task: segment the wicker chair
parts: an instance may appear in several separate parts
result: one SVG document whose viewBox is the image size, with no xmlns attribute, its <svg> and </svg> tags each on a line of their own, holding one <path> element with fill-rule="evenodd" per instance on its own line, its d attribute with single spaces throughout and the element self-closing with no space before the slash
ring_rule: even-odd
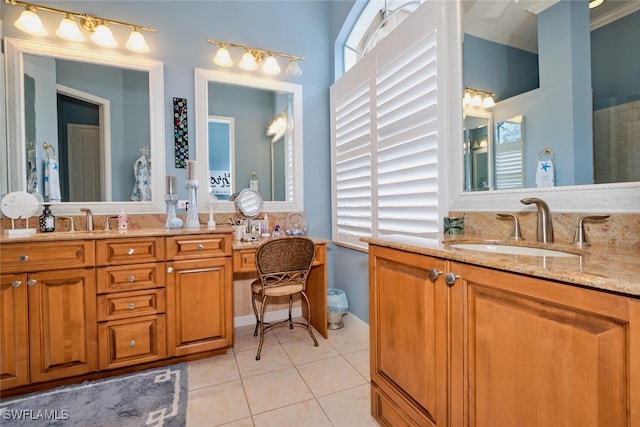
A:
<svg viewBox="0 0 640 427">
<path fill-rule="evenodd" d="M 260 341 L 255 360 L 260 360 L 265 332 L 275 327 L 288 324 L 291 330 L 295 326 L 305 327 L 317 347 L 318 343 L 312 331 L 310 324 L 310 302 L 305 292 L 307 279 L 315 253 L 315 245 L 310 238 L 303 237 L 287 237 L 267 241 L 259 247 L 256 253 L 256 262 L 259 278 L 251 284 L 253 309 L 256 317 L 256 325 L 253 336 L 260 334 Z M 270 297 L 289 296 L 289 319 L 271 323 L 263 322 L 266 305 Z M 299 293 L 307 306 L 307 322 L 292 322 L 292 309 L 293 297 Z M 261 302 L 260 311 L 256 305 L 256 299 Z"/>
</svg>

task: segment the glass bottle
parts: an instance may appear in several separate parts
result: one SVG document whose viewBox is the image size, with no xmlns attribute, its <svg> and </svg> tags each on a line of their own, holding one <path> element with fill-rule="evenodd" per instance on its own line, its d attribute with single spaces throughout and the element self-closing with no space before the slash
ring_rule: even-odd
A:
<svg viewBox="0 0 640 427">
<path fill-rule="evenodd" d="M 51 232 L 55 231 L 55 218 L 50 209 L 50 204 L 44 204 L 43 214 L 39 218 L 39 224 L 41 232 Z"/>
</svg>

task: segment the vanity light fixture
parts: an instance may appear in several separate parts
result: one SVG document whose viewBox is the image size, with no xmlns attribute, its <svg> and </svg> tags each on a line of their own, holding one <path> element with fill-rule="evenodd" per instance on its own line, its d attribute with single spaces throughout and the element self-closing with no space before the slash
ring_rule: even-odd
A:
<svg viewBox="0 0 640 427">
<path fill-rule="evenodd" d="M 265 49 L 251 47 L 244 45 L 227 42 L 211 39 L 207 39 L 207 42 L 219 46 L 213 61 L 217 65 L 225 67 L 230 67 L 234 64 L 229 52 L 229 48 L 234 48 L 243 50 L 243 54 L 238 64 L 239 68 L 248 71 L 252 71 L 260 68 L 265 74 L 274 75 L 280 73 L 281 69 L 276 57 L 282 57 L 289 60 L 285 73 L 290 76 L 298 77 L 302 75 L 302 71 L 297 61 L 305 60 L 304 57 L 289 54 Z"/>
<path fill-rule="evenodd" d="M 107 26 L 110 24 L 128 27 L 132 30 L 125 47 L 134 52 L 148 52 L 149 48 L 143 36 L 141 31 L 156 32 L 154 28 L 142 26 L 81 13 L 63 10 L 15 0 L 4 0 L 5 4 L 26 8 L 14 25 L 26 33 L 37 36 L 46 36 L 48 33 L 36 11 L 41 11 L 64 15 L 56 31 L 56 35 L 63 39 L 75 42 L 84 42 L 85 38 L 74 18 L 78 18 L 83 29 L 91 33 L 90 37 L 93 42 L 103 47 L 114 48 L 118 46 L 111 29 Z"/>
<path fill-rule="evenodd" d="M 589 9 L 592 9 L 599 6 L 603 4 L 605 0 L 590 0 L 589 3 Z"/>
<path fill-rule="evenodd" d="M 477 108 L 483 108 L 487 109 L 495 106 L 494 98 L 495 94 L 490 92 L 474 89 L 469 88 L 465 88 L 463 98 L 463 107 L 471 106 Z"/>
</svg>

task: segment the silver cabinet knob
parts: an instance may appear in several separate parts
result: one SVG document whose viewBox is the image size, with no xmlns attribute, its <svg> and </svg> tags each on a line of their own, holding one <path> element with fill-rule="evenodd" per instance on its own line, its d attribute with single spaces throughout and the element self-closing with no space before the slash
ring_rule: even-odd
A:
<svg viewBox="0 0 640 427">
<path fill-rule="evenodd" d="M 136 307 L 135 303 L 129 303 L 128 307 L 130 311 L 131 310 L 134 310 Z"/>
<path fill-rule="evenodd" d="M 30 287 L 34 286 L 37 282 L 35 279 L 30 279 L 27 281 L 27 285 Z"/>
<path fill-rule="evenodd" d="M 136 342 L 135 340 L 131 340 L 128 345 L 130 346 L 128 347 L 134 348 L 136 346 Z"/>
<path fill-rule="evenodd" d="M 453 286 L 459 277 L 459 275 L 449 272 L 448 271 L 445 275 L 445 283 L 449 286 Z"/>
<path fill-rule="evenodd" d="M 174 272 L 174 268 L 172 267 L 168 267 L 167 269 L 167 273 L 172 273 Z"/>
<path fill-rule="evenodd" d="M 442 271 L 440 271 L 435 268 L 431 268 L 429 271 L 429 278 L 431 281 L 435 281 L 442 273 Z"/>
<path fill-rule="evenodd" d="M 204 246 L 205 245 L 199 244 L 198 243 L 197 250 L 200 251 L 204 250 Z"/>
<path fill-rule="evenodd" d="M 21 255 L 19 258 L 19 262 L 24 262 L 28 261 L 29 257 L 30 256 L 25 255 Z"/>
<path fill-rule="evenodd" d="M 127 252 L 128 255 L 130 256 L 134 254 L 135 252 L 136 251 L 132 248 L 130 248 Z"/>
<path fill-rule="evenodd" d="M 12 287 L 17 288 L 21 286 L 22 282 L 23 281 L 15 280 L 17 281 L 13 281 L 11 284 Z"/>
<path fill-rule="evenodd" d="M 135 277 L 133 275 L 129 275 L 127 279 L 129 283 L 133 283 L 135 281 Z"/>
</svg>

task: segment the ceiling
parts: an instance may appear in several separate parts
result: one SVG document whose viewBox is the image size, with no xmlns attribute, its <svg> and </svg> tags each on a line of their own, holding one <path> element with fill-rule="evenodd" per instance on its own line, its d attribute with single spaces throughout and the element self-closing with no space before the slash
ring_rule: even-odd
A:
<svg viewBox="0 0 640 427">
<path fill-rule="evenodd" d="M 537 52 L 537 38 L 536 15 L 557 2 L 556 0 L 462 0 L 463 28 L 465 33 L 496 42 L 532 52 Z M 603 4 L 590 10 L 591 20 L 591 29 L 593 30 L 634 12 L 640 10 L 640 0 L 606 0 Z"/>
</svg>

